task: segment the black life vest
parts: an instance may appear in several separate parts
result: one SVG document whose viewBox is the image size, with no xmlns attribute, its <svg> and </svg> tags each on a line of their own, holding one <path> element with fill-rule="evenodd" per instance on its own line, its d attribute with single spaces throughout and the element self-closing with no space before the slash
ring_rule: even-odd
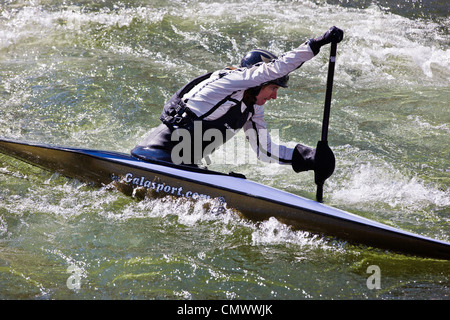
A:
<svg viewBox="0 0 450 320">
<path fill-rule="evenodd" d="M 259 92 L 259 90 L 249 89 L 244 93 L 244 97 L 241 101 L 231 98 L 237 91 L 232 93 L 220 101 L 204 114 L 197 116 L 187 105 L 188 100 L 183 98 L 183 96 L 203 81 L 211 77 L 212 73 L 208 73 L 196 78 L 181 88 L 164 106 L 160 119 L 174 133 L 178 135 L 178 129 L 184 129 L 189 131 L 192 137 L 191 152 L 192 158 L 191 163 L 197 163 L 200 159 L 204 158 L 208 159 L 208 155 L 212 153 L 224 143 L 232 137 L 237 130 L 242 128 L 249 118 L 250 113 L 254 113 L 253 105 L 255 104 L 256 100 L 255 92 Z M 224 115 L 214 120 L 204 120 L 227 101 L 231 101 L 235 103 Z M 217 139 L 215 135 L 211 140 L 207 139 L 205 133 L 210 129 L 215 129 L 214 134 L 219 130 L 221 137 Z M 219 73 L 219 77 L 225 76 L 227 72 Z M 242 112 L 242 103 L 247 107 Z M 197 154 L 195 150 L 201 150 L 202 154 Z M 201 139 L 195 140 L 199 133 Z M 201 132 L 197 132 L 200 124 Z"/>
<path fill-rule="evenodd" d="M 241 129 L 247 120 L 250 113 L 254 113 L 253 105 L 257 101 L 253 94 L 244 94 L 244 99 L 241 101 L 231 98 L 237 92 L 234 92 L 223 99 L 213 106 L 209 111 L 202 115 L 198 116 L 187 107 L 187 99 L 183 99 L 183 96 L 203 81 L 211 77 L 212 73 L 208 73 L 196 78 L 184 86 L 174 94 L 164 106 L 160 119 L 164 123 L 172 130 L 180 128 L 192 130 L 194 121 L 203 121 L 203 131 L 212 128 L 218 129 L 221 131 L 228 129 L 236 130 Z M 235 103 L 224 115 L 217 119 L 213 120 L 204 120 L 227 101 L 231 101 Z M 241 109 L 243 101 L 246 106 L 244 112 Z M 225 76 L 226 72 L 219 74 L 219 78 Z M 254 91 L 249 89 L 249 92 L 256 92 Z"/>
</svg>

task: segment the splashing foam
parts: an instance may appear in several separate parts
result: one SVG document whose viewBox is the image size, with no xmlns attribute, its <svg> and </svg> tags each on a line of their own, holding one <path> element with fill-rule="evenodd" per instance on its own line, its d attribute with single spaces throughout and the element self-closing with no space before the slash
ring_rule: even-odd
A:
<svg viewBox="0 0 450 320">
<path fill-rule="evenodd" d="M 128 27 L 133 21 L 133 19 L 140 19 L 152 22 L 161 20 L 165 13 L 152 8 L 116 8 L 113 10 L 107 8 L 103 8 L 97 12 L 85 12 L 83 8 L 75 6 L 70 6 L 65 9 L 53 12 L 46 10 L 39 6 L 31 6 L 16 10 L 4 10 L 0 15 L 3 20 L 0 25 L 0 49 L 13 45 L 27 38 L 32 38 L 43 39 L 48 37 L 49 33 L 59 30 L 69 31 L 73 33 L 83 33 L 85 29 L 91 25 L 99 25 L 105 27 Z"/>
<path fill-rule="evenodd" d="M 290 243 L 289 244 L 298 245 L 303 248 L 309 248 L 313 249 L 319 247 L 323 248 L 326 244 L 326 242 L 318 236 L 305 231 L 295 231 L 285 224 L 281 223 L 276 218 L 272 217 L 270 219 L 262 222 L 252 233 L 252 241 L 253 245 L 264 245 L 269 244 L 273 245 Z"/>
<path fill-rule="evenodd" d="M 410 178 L 405 176 L 397 170 L 387 164 L 383 167 L 375 166 L 371 164 L 366 164 L 361 166 L 358 170 L 353 171 L 347 182 L 338 188 L 334 188 L 333 200 L 350 204 L 365 204 L 363 205 L 384 203 L 392 208 L 399 208 L 403 210 L 415 211 L 422 211 L 431 206 L 442 208 L 450 206 L 450 192 L 437 189 L 427 185 L 422 181 L 415 177 Z"/>
<path fill-rule="evenodd" d="M 215 54 L 217 49 L 223 50 L 221 46 L 216 49 L 212 48 L 214 45 L 200 36 L 203 31 L 213 29 L 214 34 L 224 42 L 231 44 L 226 53 L 229 59 L 237 61 L 249 47 L 261 45 L 259 38 L 248 38 L 246 44 L 239 43 L 239 37 L 229 37 L 224 29 L 245 20 L 270 21 L 270 34 L 276 34 L 276 38 L 285 40 L 280 42 L 273 40 L 266 44 L 270 50 L 280 53 L 290 49 L 284 43 L 289 39 L 299 38 L 299 43 L 323 31 L 333 24 L 337 24 L 346 31 L 345 45 L 340 46 L 339 55 L 340 81 L 348 81 L 355 86 L 379 83 L 379 77 L 392 81 L 399 80 L 399 70 L 409 70 L 407 81 L 414 83 L 420 80 L 415 71 L 418 67 L 426 78 L 434 78 L 433 72 L 443 73 L 443 78 L 448 78 L 450 51 L 445 47 L 446 39 L 437 23 L 429 21 L 417 21 L 384 12 L 376 4 L 366 9 L 352 9 L 329 5 L 318 5 L 308 1 L 281 4 L 275 1 L 265 1 L 258 4 L 258 12 L 248 10 L 250 4 L 232 3 L 226 6 L 219 2 L 215 3 L 187 5 L 181 14 L 175 7 L 167 9 L 159 9 L 143 7 L 133 8 L 118 6 L 113 9 L 104 8 L 96 12 L 90 12 L 74 5 L 54 12 L 39 7 L 25 7 L 20 10 L 4 10 L 0 15 L 0 50 L 21 42 L 40 41 L 47 39 L 53 43 L 52 37 L 61 32 L 88 35 L 91 29 L 103 28 L 130 27 L 134 21 L 143 21 L 150 24 L 159 23 L 168 15 L 173 16 L 179 15 L 180 20 L 200 21 L 199 30 L 191 32 L 183 31 L 181 26 L 172 25 L 175 32 L 184 38 L 186 43 L 195 42 Z M 141 46 L 136 48 L 118 43 L 108 43 L 108 50 L 121 54 L 131 53 L 152 58 L 162 54 Z M 320 59 L 313 59 L 302 70 L 316 69 L 324 64 Z M 163 59 L 162 64 L 170 64 L 173 59 Z M 236 19 L 217 19 L 218 16 Z M 294 25 L 292 21 L 305 21 Z"/>
<path fill-rule="evenodd" d="M 8 229 L 8 226 L 6 222 L 2 216 L 0 216 L 0 236 L 2 236 L 6 234 Z"/>
<path fill-rule="evenodd" d="M 107 216 L 112 219 L 124 220 L 137 218 L 158 217 L 164 217 L 172 216 L 176 217 L 176 223 L 190 227 L 194 227 L 200 223 L 209 221 L 223 227 L 218 228 L 222 234 L 231 234 L 236 227 L 243 227 L 251 233 L 251 242 L 253 246 L 268 245 L 289 244 L 298 246 L 304 250 L 315 250 L 316 248 L 337 250 L 335 246 L 328 245 L 326 240 L 317 235 L 310 234 L 309 232 L 293 230 L 290 226 L 284 224 L 273 217 L 268 220 L 256 223 L 246 219 L 242 219 L 233 209 L 225 208 L 222 210 L 217 210 L 218 202 L 214 199 L 192 201 L 180 198 L 165 197 L 160 199 L 146 199 L 137 203 L 132 203 L 127 206 L 120 215 L 104 213 Z"/>
</svg>

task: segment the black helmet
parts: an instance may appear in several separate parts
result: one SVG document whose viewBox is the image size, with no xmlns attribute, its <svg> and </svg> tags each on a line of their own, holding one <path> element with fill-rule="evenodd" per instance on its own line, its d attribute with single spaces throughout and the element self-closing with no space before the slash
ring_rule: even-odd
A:
<svg viewBox="0 0 450 320">
<path fill-rule="evenodd" d="M 253 66 L 258 63 L 264 62 L 265 63 L 269 63 L 274 60 L 279 58 L 271 53 L 265 50 L 260 49 L 256 49 L 247 53 L 241 61 L 240 67 L 244 67 L 249 68 Z M 279 78 L 275 80 L 271 81 L 265 84 L 272 83 L 282 87 L 286 88 L 289 86 L 287 85 L 289 78 L 288 74 L 284 76 Z"/>
</svg>

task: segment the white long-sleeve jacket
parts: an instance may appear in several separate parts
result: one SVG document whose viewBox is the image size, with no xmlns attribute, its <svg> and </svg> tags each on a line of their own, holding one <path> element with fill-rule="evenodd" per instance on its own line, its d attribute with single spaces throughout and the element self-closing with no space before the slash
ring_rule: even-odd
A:
<svg viewBox="0 0 450 320">
<path fill-rule="evenodd" d="M 188 108 L 204 121 L 223 122 L 226 127 L 236 133 L 239 129 L 244 128 L 247 139 L 260 160 L 267 162 L 276 162 L 282 164 L 291 164 L 294 149 L 273 143 L 267 129 L 263 107 L 258 105 L 246 106 L 243 101 L 245 90 L 250 88 L 257 87 L 286 75 L 300 67 L 304 62 L 312 59 L 315 55 L 307 43 L 306 43 L 293 50 L 286 53 L 269 63 L 262 63 L 249 68 L 242 68 L 231 70 L 222 70 L 214 72 L 211 76 L 194 87 L 182 97 Z M 241 112 L 237 114 L 229 110 L 239 103 L 241 107 Z M 233 119 L 240 116 L 246 119 Z M 248 107 L 251 112 L 245 112 Z"/>
</svg>

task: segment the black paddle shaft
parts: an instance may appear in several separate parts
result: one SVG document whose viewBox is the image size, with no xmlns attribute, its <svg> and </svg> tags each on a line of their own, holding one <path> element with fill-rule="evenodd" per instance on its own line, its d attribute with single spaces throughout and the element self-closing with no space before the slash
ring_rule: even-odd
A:
<svg viewBox="0 0 450 320">
<path fill-rule="evenodd" d="M 316 199 L 319 203 L 323 201 L 323 187 L 325 180 L 331 176 L 334 171 L 335 163 L 334 155 L 327 142 L 330 112 L 332 95 L 332 91 L 336 58 L 337 46 L 337 42 L 332 42 L 331 45 L 328 73 L 323 120 L 321 141 L 319 141 L 316 150 L 316 158 L 315 181 L 317 186 Z"/>
<path fill-rule="evenodd" d="M 321 139 L 324 143 L 327 141 L 329 122 L 331 103 L 332 95 L 332 91 L 334 76 L 335 65 L 337 48 L 337 42 L 332 42 L 331 44 L 329 64 L 328 70 L 327 85 L 325 100 L 325 105 L 323 119 L 322 134 Z"/>
</svg>

